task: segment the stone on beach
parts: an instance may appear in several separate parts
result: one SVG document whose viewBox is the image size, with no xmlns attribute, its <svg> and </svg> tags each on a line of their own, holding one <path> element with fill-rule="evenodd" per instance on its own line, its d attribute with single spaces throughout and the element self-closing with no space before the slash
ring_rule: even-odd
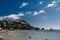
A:
<svg viewBox="0 0 60 40">
<path fill-rule="evenodd" d="M 0 28 L 0 32 L 2 29 L 3 28 Z"/>
</svg>

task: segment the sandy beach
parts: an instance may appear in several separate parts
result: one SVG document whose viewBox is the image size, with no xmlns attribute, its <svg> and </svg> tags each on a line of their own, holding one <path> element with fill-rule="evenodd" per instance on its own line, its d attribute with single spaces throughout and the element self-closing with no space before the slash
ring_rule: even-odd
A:
<svg viewBox="0 0 60 40">
<path fill-rule="evenodd" d="M 32 30 L 16 30 L 12 31 L 7 31 L 9 32 L 4 31 L 0 31 L 0 37 L 1 37 L 5 40 L 60 40 L 60 30 L 56 31 L 50 31 L 46 30 L 48 31 L 43 30 L 45 31 L 39 30 L 34 30 L 36 31 Z M 53 36 L 52 37 L 52 35 L 53 35 Z"/>
<path fill-rule="evenodd" d="M 4 29 L 5 30 L 0 30 L 0 38 L 3 38 L 5 40 L 9 40 L 8 32 L 12 31 L 10 30 L 8 30 Z"/>
</svg>

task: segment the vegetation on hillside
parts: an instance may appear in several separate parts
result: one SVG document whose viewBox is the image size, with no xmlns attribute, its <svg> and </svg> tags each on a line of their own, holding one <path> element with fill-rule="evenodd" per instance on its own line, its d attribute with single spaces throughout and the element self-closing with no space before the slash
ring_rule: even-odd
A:
<svg viewBox="0 0 60 40">
<path fill-rule="evenodd" d="M 36 28 L 32 26 L 27 22 L 24 20 L 17 22 L 15 21 L 11 22 L 3 20 L 0 20 L 0 28 L 5 29 L 15 29 L 26 30 L 39 30 L 39 28 L 37 26 Z"/>
</svg>

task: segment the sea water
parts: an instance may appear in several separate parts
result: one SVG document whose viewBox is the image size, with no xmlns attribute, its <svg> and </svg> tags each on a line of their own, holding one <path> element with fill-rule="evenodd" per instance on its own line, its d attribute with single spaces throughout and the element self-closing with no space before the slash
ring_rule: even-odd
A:
<svg viewBox="0 0 60 40">
<path fill-rule="evenodd" d="M 60 40 L 60 30 L 53 31 L 45 30 L 14 30 L 16 31 L 11 31 L 0 34 L 0 35 L 4 37 L 4 40 L 47 40 L 45 39 L 50 40 Z M 29 38 L 30 37 L 32 38 Z"/>
</svg>

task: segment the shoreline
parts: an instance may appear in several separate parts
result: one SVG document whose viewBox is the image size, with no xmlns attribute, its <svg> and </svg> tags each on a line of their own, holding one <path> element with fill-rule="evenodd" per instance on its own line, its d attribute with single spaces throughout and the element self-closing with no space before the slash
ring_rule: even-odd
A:
<svg viewBox="0 0 60 40">
<path fill-rule="evenodd" d="M 14 30 L 3 29 L 2 30 L 1 28 L 0 33 L 12 31 Z"/>
</svg>

